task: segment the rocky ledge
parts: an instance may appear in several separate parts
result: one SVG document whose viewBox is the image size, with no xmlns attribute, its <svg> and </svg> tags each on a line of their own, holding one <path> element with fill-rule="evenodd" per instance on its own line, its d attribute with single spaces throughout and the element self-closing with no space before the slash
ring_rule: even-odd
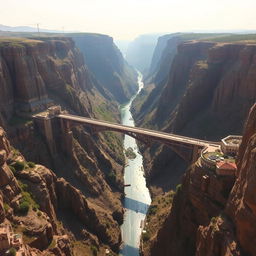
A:
<svg viewBox="0 0 256 256">
<path fill-rule="evenodd" d="M 256 202 L 254 190 L 256 182 L 255 178 L 256 136 L 256 104 L 251 109 L 247 122 L 237 160 L 238 169 L 235 177 L 227 176 L 219 176 L 211 170 L 202 166 L 199 159 L 185 174 L 181 184 L 177 188 L 170 211 L 158 232 L 156 237 L 152 239 L 150 250 L 143 252 L 143 255 L 195 255 L 200 256 L 207 255 L 212 256 L 216 255 L 225 256 L 252 255 L 256 255 L 254 243 L 256 233 L 256 229 L 253 224 L 256 220 Z"/>
</svg>

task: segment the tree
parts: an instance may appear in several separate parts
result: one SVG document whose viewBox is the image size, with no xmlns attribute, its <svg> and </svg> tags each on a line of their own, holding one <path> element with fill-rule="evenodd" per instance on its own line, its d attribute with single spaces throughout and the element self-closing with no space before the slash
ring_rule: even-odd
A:
<svg viewBox="0 0 256 256">
<path fill-rule="evenodd" d="M 8 255 L 11 256 L 16 256 L 16 249 L 14 248 L 10 248 L 12 249 L 9 249 Z"/>
</svg>

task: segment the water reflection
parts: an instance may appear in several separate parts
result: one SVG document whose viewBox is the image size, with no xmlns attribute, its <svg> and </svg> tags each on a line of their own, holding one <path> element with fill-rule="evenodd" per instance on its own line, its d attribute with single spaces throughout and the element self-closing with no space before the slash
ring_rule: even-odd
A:
<svg viewBox="0 0 256 256">
<path fill-rule="evenodd" d="M 135 139 L 125 134 L 124 143 L 124 148 L 127 149 L 130 147 L 133 149 L 137 156 L 134 160 L 126 158 L 127 165 L 125 168 L 125 173 L 124 178 L 125 184 L 131 184 L 131 187 L 125 187 L 125 192 L 126 196 L 124 200 L 124 206 L 126 210 L 124 217 L 124 222 L 121 228 L 122 232 L 122 239 L 125 247 L 121 250 L 120 255 L 125 256 L 139 256 L 139 249 L 140 237 L 143 227 L 143 222 L 148 208 L 151 201 L 149 192 L 146 186 L 143 167 L 143 159 L 140 153 Z M 133 97 L 129 103 L 121 109 L 122 124 L 132 126 L 134 126 L 134 121 L 130 109 L 132 102 L 135 97 Z M 138 78 L 138 82 L 140 89 L 143 87 L 142 77 L 141 73 Z"/>
<path fill-rule="evenodd" d="M 123 248 L 121 253 L 122 255 L 137 256 L 139 255 L 139 249 L 126 244 L 125 244 Z"/>
</svg>

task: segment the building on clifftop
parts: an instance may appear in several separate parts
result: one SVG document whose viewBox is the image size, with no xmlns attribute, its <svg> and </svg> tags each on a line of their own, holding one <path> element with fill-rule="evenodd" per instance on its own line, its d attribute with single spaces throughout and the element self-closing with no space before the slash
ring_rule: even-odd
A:
<svg viewBox="0 0 256 256">
<path fill-rule="evenodd" d="M 229 135 L 221 140 L 221 149 L 224 154 L 229 155 L 237 155 L 238 151 L 240 145 L 242 140 L 242 136 L 233 135 Z"/>
</svg>

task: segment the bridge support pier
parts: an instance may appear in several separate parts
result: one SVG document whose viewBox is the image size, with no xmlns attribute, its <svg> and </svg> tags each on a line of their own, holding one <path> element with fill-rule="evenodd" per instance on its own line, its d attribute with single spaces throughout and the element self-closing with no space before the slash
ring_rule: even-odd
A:
<svg viewBox="0 0 256 256">
<path fill-rule="evenodd" d="M 33 117 L 34 124 L 38 127 L 40 132 L 46 141 L 48 148 L 52 157 L 56 157 L 57 152 L 56 147 L 53 129 L 53 118 L 47 116 L 37 115 Z"/>
<path fill-rule="evenodd" d="M 199 157 L 202 149 L 203 148 L 196 145 L 194 145 L 193 148 L 192 152 L 191 163 L 195 163 Z"/>
<path fill-rule="evenodd" d="M 61 147 L 64 153 L 67 153 L 65 154 L 70 155 L 72 152 L 73 136 L 73 132 L 71 130 L 70 123 L 68 121 L 61 119 L 60 120 L 61 138 Z"/>
<path fill-rule="evenodd" d="M 184 145 L 183 144 L 175 143 L 169 143 L 166 145 L 184 160 L 188 163 L 191 163 L 189 164 L 196 162 L 200 155 L 200 153 L 203 147 L 202 146 L 192 145 L 184 147 Z"/>
<path fill-rule="evenodd" d="M 179 135 L 171 134 L 163 132 L 159 132 L 147 129 L 132 127 L 108 122 L 94 119 L 86 117 L 81 117 L 63 113 L 57 116 L 61 122 L 61 126 L 62 134 L 66 134 L 67 137 L 63 136 L 64 150 L 71 150 L 72 136 L 72 132 L 70 131 L 70 127 L 79 124 L 87 125 L 92 132 L 92 134 L 104 131 L 111 131 L 120 132 L 128 135 L 138 140 L 143 142 L 147 145 L 149 145 L 153 142 L 159 142 L 169 147 L 183 159 L 189 163 L 193 163 L 199 158 L 202 148 L 209 146 L 209 143 L 216 145 L 219 144 L 215 142 L 211 142 Z"/>
</svg>

